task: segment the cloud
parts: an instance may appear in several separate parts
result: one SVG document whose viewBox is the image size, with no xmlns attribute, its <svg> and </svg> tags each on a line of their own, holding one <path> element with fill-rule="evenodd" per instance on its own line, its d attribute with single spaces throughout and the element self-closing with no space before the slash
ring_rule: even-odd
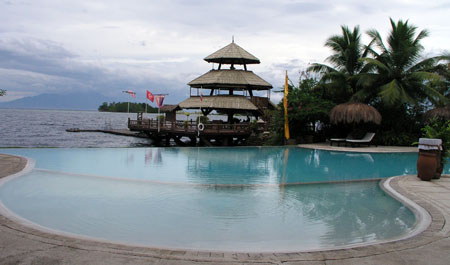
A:
<svg viewBox="0 0 450 265">
<path fill-rule="evenodd" d="M 204 57 L 229 43 L 233 34 L 237 43 L 260 59 L 262 64 L 248 67 L 276 87 L 283 86 L 284 71 L 288 70 L 291 79 L 310 63 L 324 62 L 330 51 L 322 45 L 329 36 L 340 33 L 340 25 L 360 26 L 362 33 L 371 28 L 377 28 L 384 38 L 389 30 L 389 18 L 408 20 L 421 29 L 428 29 L 432 36 L 424 40 L 425 52 L 440 51 L 448 46 L 450 39 L 450 25 L 447 21 L 450 6 L 446 0 L 436 0 L 431 2 L 398 0 L 359 1 L 353 0 L 334 1 L 290 0 L 229 1 L 197 0 L 192 1 L 176 0 L 155 1 L 137 0 L 123 1 L 119 0 L 101 1 L 70 0 L 14 1 L 0 1 L 0 77 L 3 85 L 7 85 L 6 89 L 19 93 L 40 93 L 56 91 L 87 90 L 98 91 L 108 96 L 118 94 L 125 88 L 148 89 L 171 94 L 167 100 L 173 104 L 189 94 L 188 82 L 209 70 L 213 66 L 203 61 Z"/>
<path fill-rule="evenodd" d="M 108 96 L 118 96 L 122 90 L 127 89 L 141 90 L 155 88 L 159 88 L 156 90 L 172 91 L 175 96 L 180 93 L 174 93 L 182 87 L 181 83 L 167 79 L 156 74 L 148 73 L 148 69 L 141 69 L 147 64 L 171 64 L 186 61 L 182 58 L 148 61 L 125 58 L 109 58 L 102 60 L 92 60 L 84 59 L 52 41 L 35 39 L 7 39 L 3 38 L 0 42 L 0 78 L 4 87 L 9 92 L 1 101 L 17 99 L 21 95 L 37 95 L 43 93 L 67 93 L 77 91 L 96 91 Z"/>
</svg>

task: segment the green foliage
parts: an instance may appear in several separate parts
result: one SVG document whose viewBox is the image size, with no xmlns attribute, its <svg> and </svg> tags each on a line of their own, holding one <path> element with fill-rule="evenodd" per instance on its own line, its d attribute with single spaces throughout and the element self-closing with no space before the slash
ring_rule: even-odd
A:
<svg viewBox="0 0 450 265">
<path fill-rule="evenodd" d="M 442 139 L 443 143 L 444 150 L 443 151 L 443 157 L 448 158 L 450 157 L 450 120 L 437 119 L 433 119 L 423 128 L 422 129 L 422 136 L 426 138 Z"/>
<path fill-rule="evenodd" d="M 352 96 L 359 90 L 358 83 L 358 78 L 360 74 L 368 71 L 366 63 L 360 59 L 366 57 L 371 48 L 371 44 L 366 46 L 362 44 L 360 31 L 358 26 L 351 31 L 347 26 L 341 26 L 342 31 L 341 35 L 334 35 L 327 39 L 325 46 L 331 48 L 332 54 L 326 59 L 333 66 L 315 63 L 307 70 L 321 74 L 320 85 L 318 88 L 322 91 L 322 97 L 332 100 L 337 103 L 343 103 L 349 101 Z"/>
<path fill-rule="evenodd" d="M 379 145 L 385 145 L 389 146 L 394 145 L 408 146 L 411 142 L 420 137 L 421 133 L 420 129 L 422 126 L 421 120 L 422 120 L 423 107 L 419 105 L 412 107 L 405 104 L 400 104 L 395 106 L 387 105 L 380 101 L 373 104 L 374 107 L 378 110 L 382 117 L 382 123 L 376 128 L 378 132 L 376 139 Z"/>
<path fill-rule="evenodd" d="M 0 89 L 0 96 L 2 96 L 6 95 L 6 90 L 2 89 Z"/>
<path fill-rule="evenodd" d="M 407 132 L 400 132 L 393 130 L 387 130 L 389 131 L 384 131 L 376 136 L 376 140 L 377 144 L 389 146 L 410 146 L 413 141 L 417 140 L 417 136 L 418 135 Z"/>
<path fill-rule="evenodd" d="M 384 145 L 405 145 L 421 136 L 421 120 L 425 107 L 433 106 L 440 107 L 450 104 L 450 54 L 446 53 L 439 56 L 424 58 L 421 41 L 428 36 L 428 31 L 418 29 L 407 21 L 394 21 L 390 19 L 391 30 L 384 41 L 377 30 L 370 30 L 366 33 L 371 39 L 367 45 L 362 44 L 358 26 L 351 31 L 347 26 L 342 26 L 341 34 L 332 36 L 326 40 L 325 46 L 331 48 L 332 54 L 326 59 L 331 65 L 319 64 L 314 64 L 308 69 L 320 75 L 320 82 L 316 85 L 315 90 L 321 91 L 321 98 L 331 100 L 337 104 L 352 101 L 368 103 L 376 108 L 382 116 L 382 122 L 380 126 L 371 130 L 376 129 L 377 133 L 376 141 Z M 333 126 L 334 131 L 352 131 L 356 128 L 338 128 Z"/>
<path fill-rule="evenodd" d="M 319 94 L 314 91 L 302 90 L 298 88 L 294 88 L 288 96 L 288 115 L 290 131 L 293 136 L 308 134 L 312 134 L 314 129 L 314 123 L 317 121 L 328 122 L 329 118 L 329 113 L 334 104 L 330 101 L 322 99 Z M 284 109 L 282 106 L 283 113 L 284 115 Z"/>
<path fill-rule="evenodd" d="M 127 112 L 128 110 L 128 102 L 114 102 L 110 103 L 104 102 L 100 105 L 98 109 L 99 111 L 110 112 Z M 129 111 L 132 113 L 145 112 L 145 109 L 146 103 L 131 103 L 130 101 L 129 106 Z M 147 112 L 150 113 L 157 113 L 158 109 L 147 104 Z"/>
<path fill-rule="evenodd" d="M 298 87 L 293 86 L 289 86 L 288 103 L 288 118 L 291 138 L 294 138 L 305 135 L 314 135 L 314 125 L 316 121 L 328 122 L 329 118 L 329 113 L 334 104 L 334 103 L 321 97 L 320 91 L 316 89 L 318 82 L 316 78 L 312 76 L 307 72 L 302 72 L 300 78 Z M 284 111 L 283 100 L 278 105 L 278 109 L 268 113 L 271 118 L 272 130 L 271 138 L 268 141 L 269 144 L 277 145 L 283 143 L 284 135 Z"/>
<path fill-rule="evenodd" d="M 408 24 L 408 20 L 404 22 L 400 20 L 396 23 L 391 18 L 391 28 L 386 45 L 377 30 L 371 30 L 367 32 L 372 41 L 378 47 L 379 53 L 372 49 L 371 52 L 374 58 L 362 58 L 361 61 L 366 63 L 373 71 L 361 74 L 358 82 L 363 88 L 355 94 L 355 97 L 370 102 L 379 99 L 385 104 L 392 106 L 402 104 L 417 105 L 428 100 L 435 103 L 438 100 L 447 101 L 438 89 L 443 81 L 442 77 L 437 73 L 434 70 L 438 62 L 443 60 L 448 61 L 450 56 L 445 55 L 428 58 L 421 60 L 422 56 L 423 47 L 420 42 L 424 38 L 428 36 L 428 32 L 423 30 L 416 34 L 417 27 Z"/>
</svg>

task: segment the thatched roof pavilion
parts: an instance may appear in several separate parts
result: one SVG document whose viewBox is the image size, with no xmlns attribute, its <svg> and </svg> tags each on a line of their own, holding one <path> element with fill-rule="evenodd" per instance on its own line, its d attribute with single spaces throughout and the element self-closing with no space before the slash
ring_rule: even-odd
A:
<svg viewBox="0 0 450 265">
<path fill-rule="evenodd" d="M 350 102 L 348 103 L 340 104 L 336 106 L 331 110 L 330 115 L 330 121 L 335 124 L 340 123 L 358 123 L 362 122 L 366 123 L 368 122 L 372 122 L 376 124 L 380 124 L 382 119 L 380 113 L 373 107 L 366 104 L 354 102 Z"/>
<path fill-rule="evenodd" d="M 450 119 L 450 105 L 445 105 L 447 106 L 435 108 L 428 111 L 424 114 L 424 118 L 427 120 L 430 120 L 434 118 Z"/>
<path fill-rule="evenodd" d="M 269 110 L 277 107 L 270 100 L 270 90 L 273 86 L 251 71 L 247 71 L 247 64 L 259 64 L 260 60 L 236 44 L 232 43 L 206 57 L 205 61 L 211 63 L 219 63 L 218 68 L 207 72 L 188 83 L 190 87 L 189 98 L 176 105 L 165 105 L 160 110 L 165 113 L 166 118 L 163 122 L 143 119 L 129 120 L 128 129 L 143 132 L 150 136 L 155 143 L 161 144 L 165 138 L 165 145 L 170 145 L 171 139 L 179 145 L 196 144 L 209 146 L 218 145 L 233 145 L 245 143 L 256 128 L 259 130 L 267 130 L 268 126 L 266 118 Z M 194 121 L 185 119 L 181 121 L 176 119 L 176 111 L 183 109 L 194 109 L 199 110 L 207 117 L 213 110 L 223 115 L 228 115 L 226 124 L 221 120 L 211 120 L 200 117 Z M 266 122 L 258 122 L 256 127 L 250 122 L 251 115 L 257 119 L 262 118 Z M 242 120 L 233 117 L 236 113 L 246 115 L 248 119 Z M 190 138 L 190 142 L 186 143 L 180 139 L 184 137 Z M 228 69 L 223 69 L 222 65 L 230 65 Z M 193 94 L 191 90 L 197 90 Z"/>
<path fill-rule="evenodd" d="M 260 60 L 248 52 L 238 45 L 233 42 L 208 56 L 204 60 L 210 63 L 219 63 L 218 69 L 214 69 L 202 75 L 188 83 L 191 88 L 191 98 L 186 100 L 179 104 L 180 108 L 200 108 L 205 115 L 213 110 L 220 110 L 228 114 L 228 120 L 232 122 L 234 113 L 246 111 L 252 113 L 256 117 L 265 115 L 267 109 L 271 107 L 270 100 L 270 91 L 272 85 L 251 71 L 247 71 L 247 64 L 260 64 Z M 265 101 L 260 99 L 264 97 L 254 95 L 253 91 L 267 91 L 267 96 Z M 203 97 L 203 101 L 199 101 L 200 90 L 208 89 L 209 97 Z M 230 64 L 230 69 L 223 69 L 222 64 Z M 242 65 L 244 69 L 236 69 L 234 65 Z M 197 94 L 192 95 L 192 88 L 197 89 Z"/>
</svg>

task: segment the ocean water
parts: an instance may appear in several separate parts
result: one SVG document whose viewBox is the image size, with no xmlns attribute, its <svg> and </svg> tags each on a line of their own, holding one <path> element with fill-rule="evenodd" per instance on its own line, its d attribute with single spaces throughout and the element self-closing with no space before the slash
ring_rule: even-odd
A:
<svg viewBox="0 0 450 265">
<path fill-rule="evenodd" d="M 97 132 L 66 132 L 68 128 L 91 129 L 126 129 L 128 118 L 137 119 L 137 113 L 120 113 L 89 111 L 47 110 L 7 109 L 0 109 L 0 147 L 66 147 L 70 148 L 75 147 L 141 147 L 152 146 L 151 139 L 113 135 Z M 177 114 L 177 120 L 195 120 L 198 114 L 192 114 L 188 117 L 182 114 Z M 144 113 L 144 118 L 153 119 L 157 119 L 157 114 Z M 225 120 L 226 116 L 215 115 L 214 119 L 218 119 Z"/>
<path fill-rule="evenodd" d="M 93 132 L 80 133 L 66 132 L 66 129 L 72 128 L 89 129 L 123 129 L 127 128 L 127 122 L 128 118 L 136 119 L 136 113 L 115 113 L 92 111 L 41 110 L 9 109 L 0 109 L 0 147 L 128 147 L 151 146 L 151 140 L 140 138 L 120 136 L 102 133 L 91 133 Z M 156 114 L 145 114 L 145 117 L 156 117 Z"/>
</svg>

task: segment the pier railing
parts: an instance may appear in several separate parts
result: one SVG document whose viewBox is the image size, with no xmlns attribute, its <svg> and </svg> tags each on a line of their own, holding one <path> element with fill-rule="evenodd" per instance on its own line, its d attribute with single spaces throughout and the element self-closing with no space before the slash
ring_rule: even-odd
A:
<svg viewBox="0 0 450 265">
<path fill-rule="evenodd" d="M 193 134 L 199 132 L 203 134 L 250 134 L 252 129 L 250 123 L 238 123 L 234 124 L 218 123 L 205 123 L 201 125 L 194 121 L 159 121 L 159 132 L 164 133 L 188 133 Z M 154 132 L 158 131 L 158 120 L 148 119 L 136 120 L 128 119 L 128 129 L 136 131 L 145 131 Z"/>
</svg>

